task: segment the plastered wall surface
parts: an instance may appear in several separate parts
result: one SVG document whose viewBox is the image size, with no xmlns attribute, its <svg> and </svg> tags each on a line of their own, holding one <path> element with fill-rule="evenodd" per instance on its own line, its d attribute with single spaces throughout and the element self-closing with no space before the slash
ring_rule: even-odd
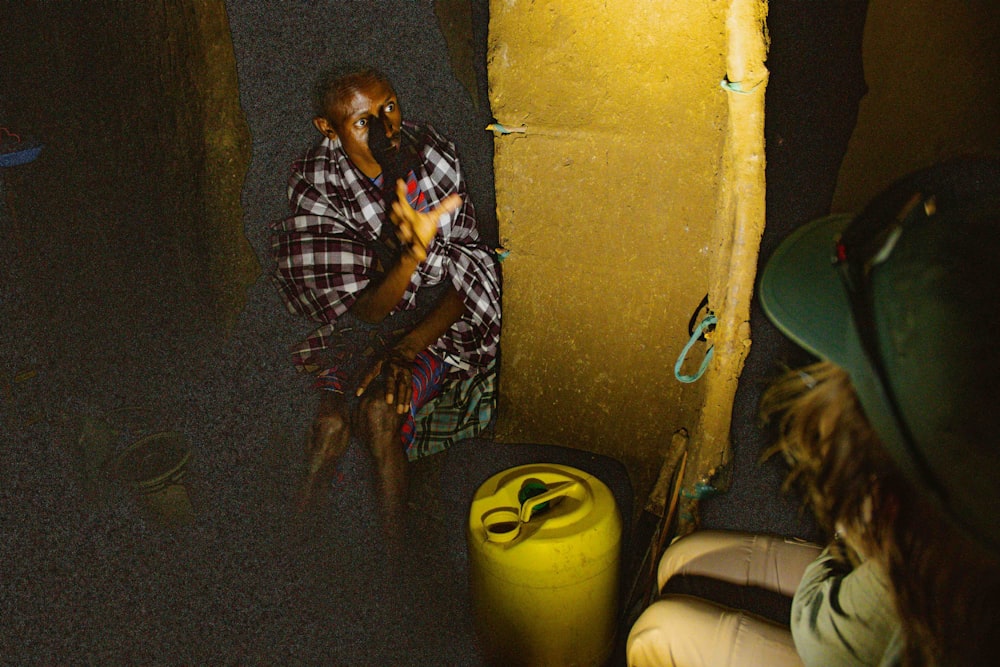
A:
<svg viewBox="0 0 1000 667">
<path fill-rule="evenodd" d="M 727 282 L 711 276 L 725 271 L 731 239 L 720 238 L 719 215 L 730 216 L 736 205 L 719 192 L 728 177 L 729 94 L 719 84 L 726 76 L 732 35 L 727 33 L 728 2 L 630 2 L 497 0 L 491 4 L 489 67 L 491 103 L 495 117 L 506 128 L 524 130 L 496 137 L 495 168 L 500 239 L 509 254 L 504 264 L 504 321 L 499 439 L 552 443 L 609 454 L 627 463 L 640 495 L 658 470 L 673 433 L 682 427 L 697 434 L 706 398 L 706 382 L 683 384 L 674 378 L 673 365 L 689 338 L 688 321 L 713 282 L 718 293 Z M 697 344 L 683 370 L 693 374 L 705 352 L 706 344 Z M 728 415 L 732 397 L 721 397 L 722 411 Z"/>
<path fill-rule="evenodd" d="M 261 270 L 242 230 L 241 188 L 250 153 L 249 132 L 239 104 L 232 43 L 224 3 L 183 1 L 174 3 L 111 2 L 62 6 L 32 1 L 5 8 L 3 23 L 5 57 L 0 57 L 0 87 L 4 91 L 6 124 L 34 135 L 46 145 L 39 160 L 4 174 L 14 215 L 12 241 L 18 248 L 25 293 L 31 295 L 30 318 L 40 329 L 17 345 L 42 350 L 50 363 L 79 371 L 81 377 L 105 377 L 108 366 L 144 368 L 148 375 L 172 360 L 162 342 L 180 332 L 219 341 L 233 327 L 246 299 L 245 291 Z"/>
<path fill-rule="evenodd" d="M 1000 59 L 1000 6 L 992 0 L 883 0 L 869 3 L 863 43 L 864 71 L 869 90 L 860 105 L 858 122 L 842 164 L 832 208 L 836 212 L 855 212 L 894 179 L 943 158 L 969 151 L 1000 151 L 1000 88 L 993 84 Z"/>
</svg>

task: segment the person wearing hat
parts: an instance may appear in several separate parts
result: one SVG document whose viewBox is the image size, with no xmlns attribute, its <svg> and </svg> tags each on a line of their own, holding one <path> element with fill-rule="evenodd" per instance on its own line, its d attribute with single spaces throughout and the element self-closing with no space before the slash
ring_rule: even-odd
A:
<svg viewBox="0 0 1000 667">
<path fill-rule="evenodd" d="M 858 215 L 834 215 L 802 225 L 781 243 L 762 270 L 758 296 L 765 313 L 783 333 L 819 359 L 814 364 L 787 372 L 762 397 L 762 414 L 778 425 L 778 442 L 771 451 L 782 453 L 791 465 L 789 483 L 802 490 L 819 523 L 833 537 L 826 548 L 780 537 L 716 531 L 696 532 L 673 543 L 661 558 L 658 575 L 661 590 L 672 578 L 701 577 L 758 588 L 791 598 L 786 618 L 767 619 L 733 607 L 689 595 L 664 595 L 640 616 L 629 633 L 628 665 L 993 665 L 1000 652 L 1000 456 L 994 423 L 1000 412 L 1000 352 L 993 336 L 1000 326 L 1000 285 L 993 268 L 1000 256 L 1000 159 L 977 156 L 950 160 L 911 174 L 884 190 Z"/>
</svg>

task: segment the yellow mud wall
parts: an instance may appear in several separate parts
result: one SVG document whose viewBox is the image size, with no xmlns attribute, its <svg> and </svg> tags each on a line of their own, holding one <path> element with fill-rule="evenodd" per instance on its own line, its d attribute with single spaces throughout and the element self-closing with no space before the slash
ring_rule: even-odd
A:
<svg viewBox="0 0 1000 667">
<path fill-rule="evenodd" d="M 687 0 L 673 1 L 497 0 L 491 3 L 488 67 L 493 115 L 510 132 L 495 139 L 495 175 L 500 238 L 507 255 L 504 265 L 504 321 L 497 438 L 512 442 L 538 442 L 574 447 L 615 457 L 627 465 L 641 506 L 676 433 L 684 432 L 693 451 L 691 475 L 703 475 L 728 458 L 728 434 L 733 392 L 749 343 L 747 320 L 759 237 L 763 222 L 763 108 L 766 5 L 758 2 Z M 710 341 L 716 348 L 703 379 L 685 384 L 674 378 L 674 364 L 689 338 L 689 322 L 704 295 L 720 322 Z M 694 345 L 681 372 L 694 375 L 710 343 Z"/>
<path fill-rule="evenodd" d="M 855 212 L 891 181 L 942 158 L 970 151 L 1000 152 L 1000 88 L 995 84 L 1000 58 L 1000 6 L 993 0 L 873 0 L 869 6 L 863 41 L 864 72 L 869 91 L 860 104 L 858 121 L 842 166 L 833 203 L 835 212 Z"/>
</svg>

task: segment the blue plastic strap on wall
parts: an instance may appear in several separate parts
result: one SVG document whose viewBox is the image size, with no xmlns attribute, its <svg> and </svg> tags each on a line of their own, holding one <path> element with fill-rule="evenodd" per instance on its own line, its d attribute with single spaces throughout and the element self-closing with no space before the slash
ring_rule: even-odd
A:
<svg viewBox="0 0 1000 667">
<path fill-rule="evenodd" d="M 690 339 L 683 349 L 674 367 L 675 376 L 680 382 L 687 383 L 691 383 L 697 381 L 703 375 L 709 364 L 713 355 L 714 346 L 709 346 L 698 371 L 693 375 L 685 375 L 681 373 L 681 368 L 686 357 L 690 350 L 701 337 L 706 329 L 717 324 L 717 317 L 713 314 L 708 314 L 696 328 L 692 334 Z"/>
</svg>

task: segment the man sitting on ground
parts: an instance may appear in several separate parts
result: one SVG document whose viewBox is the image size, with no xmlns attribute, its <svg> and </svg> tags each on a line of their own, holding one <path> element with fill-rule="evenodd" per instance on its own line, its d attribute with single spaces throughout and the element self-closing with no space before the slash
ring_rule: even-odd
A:
<svg viewBox="0 0 1000 667">
<path fill-rule="evenodd" d="M 406 488 L 407 461 L 440 451 L 459 439 L 475 436 L 490 422 L 495 404 L 495 361 L 500 331 L 500 288 L 498 260 L 477 234 L 475 216 L 454 146 L 429 125 L 403 121 L 395 90 L 386 77 L 376 70 L 365 68 L 323 77 L 314 90 L 315 126 L 324 139 L 293 164 L 288 189 L 292 215 L 271 225 L 274 278 L 289 310 L 322 324 L 293 354 L 298 368 L 315 374 L 320 392 L 319 407 L 306 444 L 311 467 L 299 504 L 304 509 L 329 480 L 354 428 L 370 449 L 376 462 L 385 527 L 392 533 L 398 526 Z"/>
</svg>

